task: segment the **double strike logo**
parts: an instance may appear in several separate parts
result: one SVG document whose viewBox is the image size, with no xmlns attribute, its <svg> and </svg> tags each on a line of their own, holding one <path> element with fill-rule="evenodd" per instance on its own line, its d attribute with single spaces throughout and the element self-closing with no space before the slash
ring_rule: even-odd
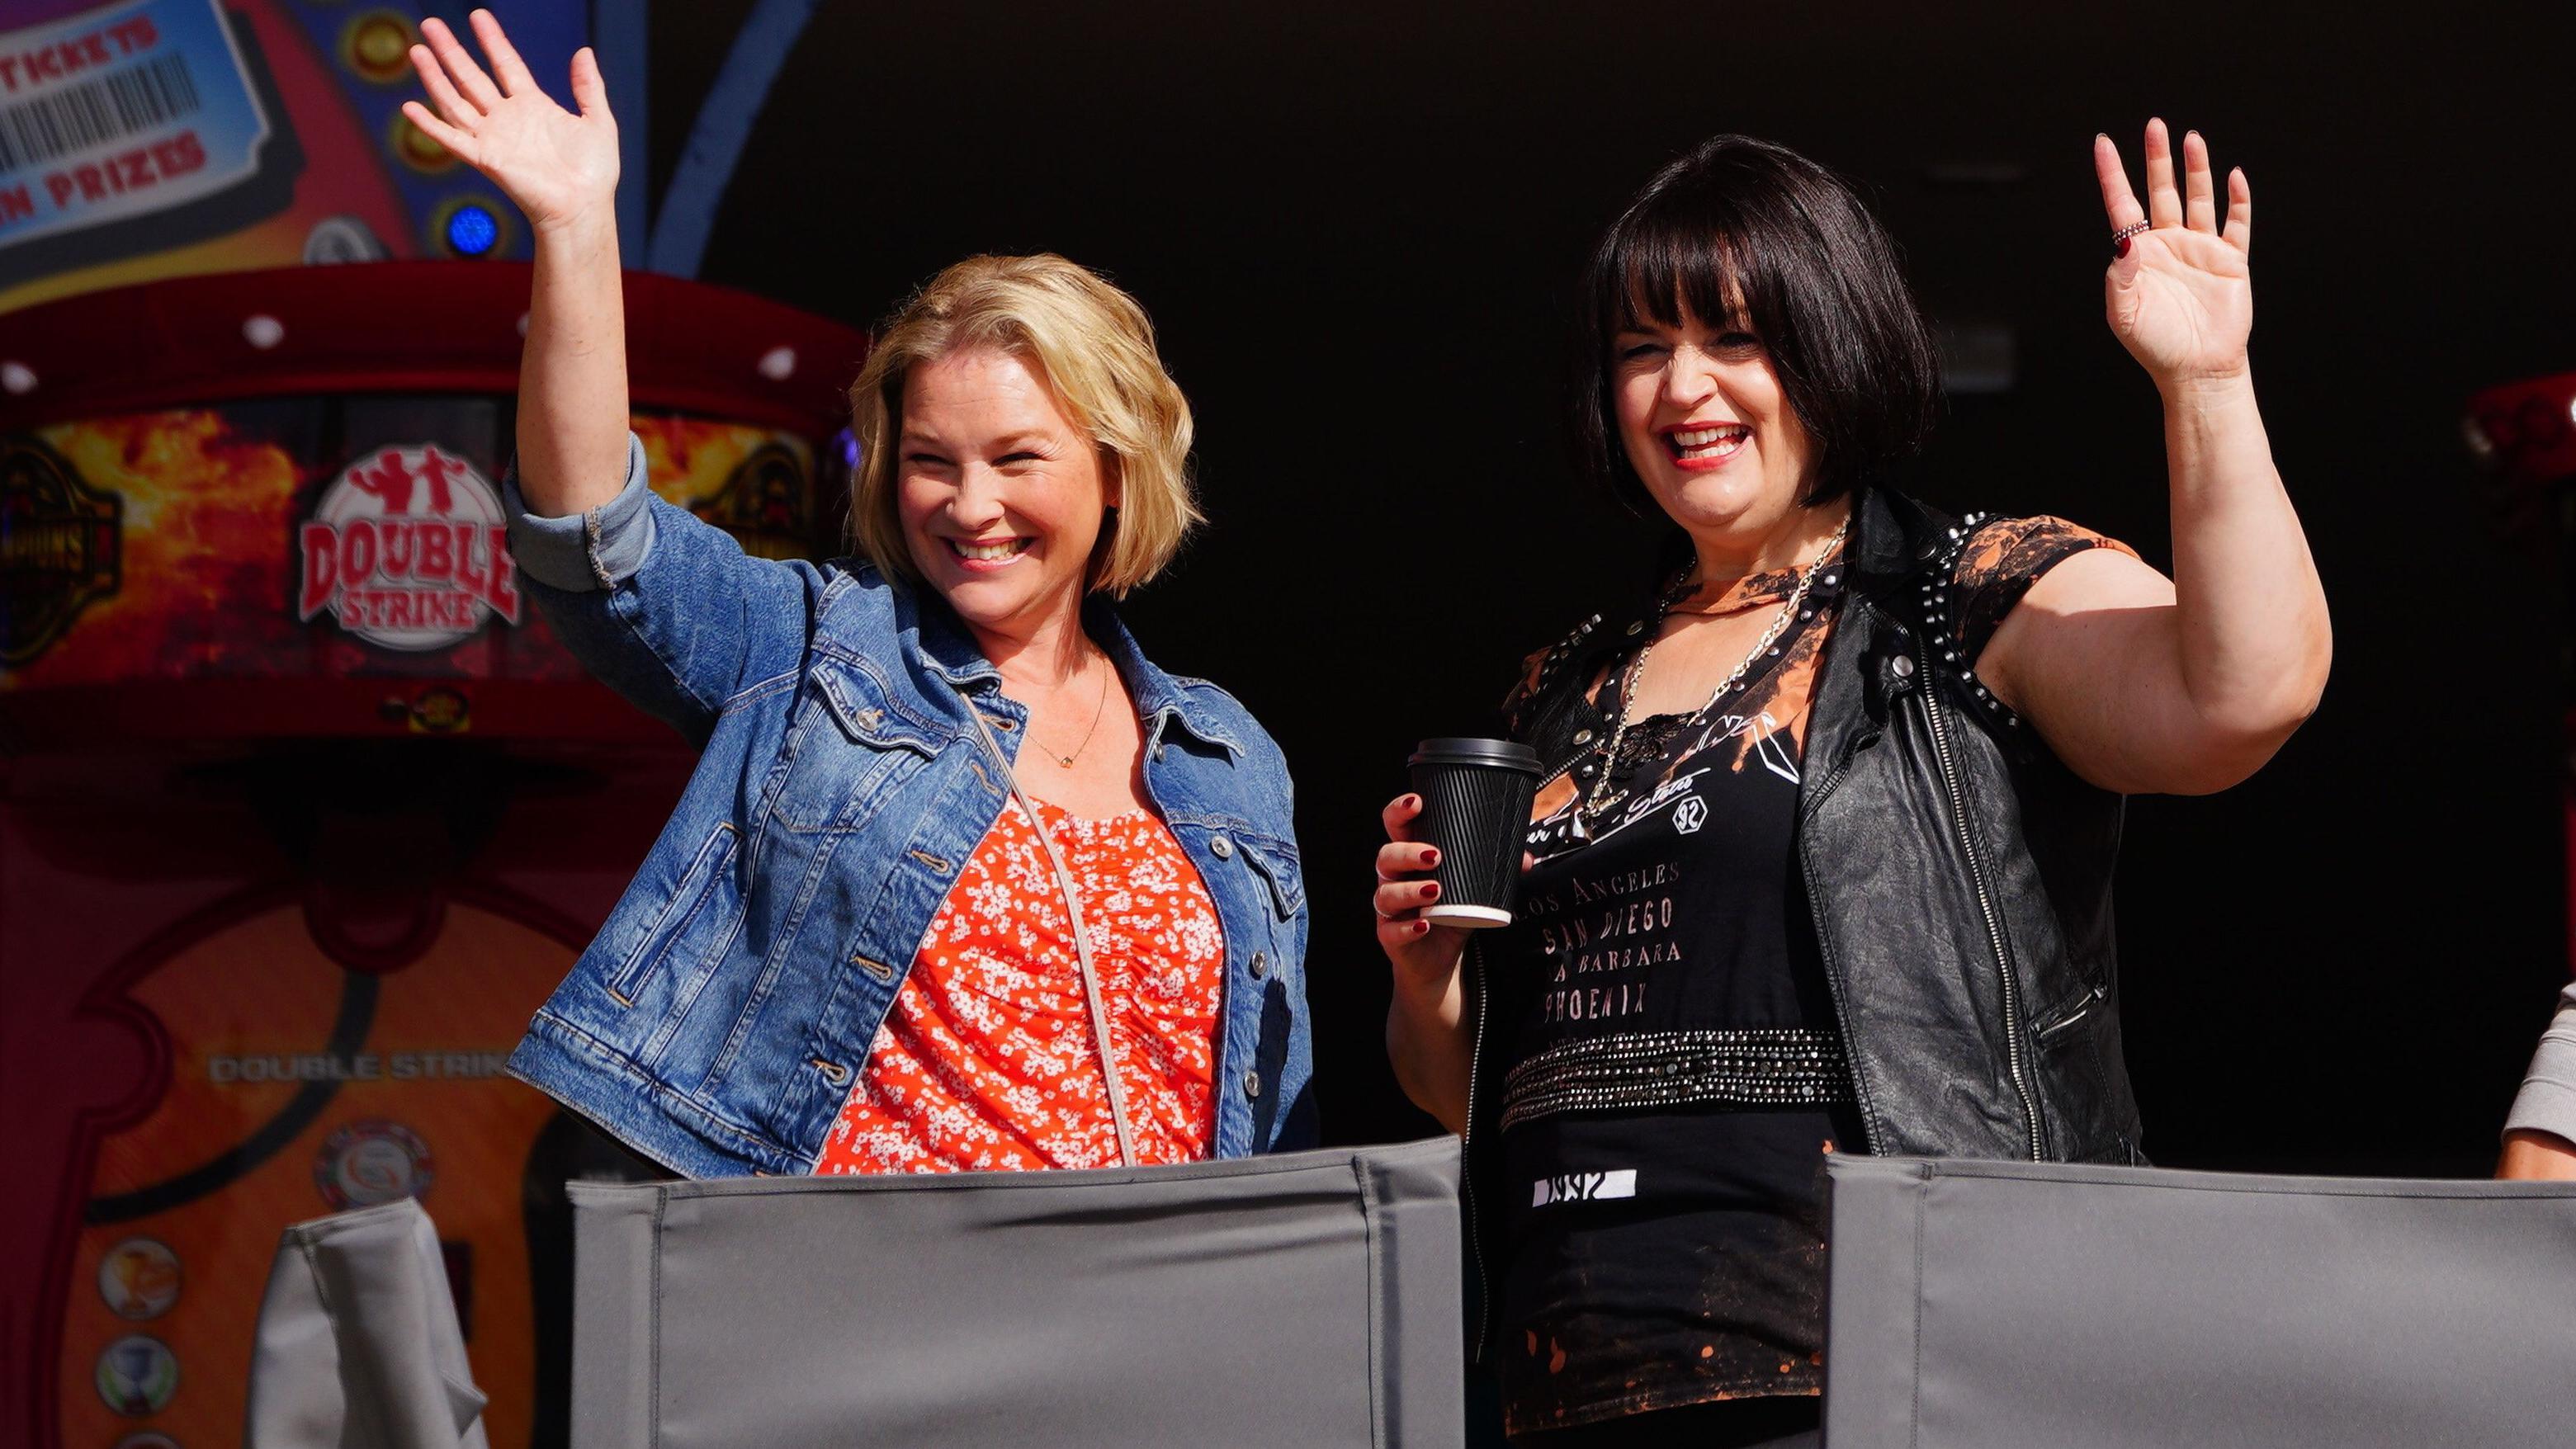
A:
<svg viewBox="0 0 2576 1449">
<path fill-rule="evenodd" d="M 410 651 L 437 649 L 472 636 L 493 613 L 515 626 L 521 610 L 498 491 L 469 464 L 429 444 L 384 448 L 352 464 L 325 492 L 313 515 L 301 528 L 302 569 L 297 618 L 309 619 L 328 606 L 343 629 L 387 648 Z"/>
</svg>

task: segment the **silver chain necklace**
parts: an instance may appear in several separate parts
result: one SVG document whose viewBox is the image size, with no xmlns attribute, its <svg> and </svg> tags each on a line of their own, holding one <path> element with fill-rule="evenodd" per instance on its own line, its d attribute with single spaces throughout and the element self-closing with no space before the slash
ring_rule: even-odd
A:
<svg viewBox="0 0 2576 1449">
<path fill-rule="evenodd" d="M 1681 579 L 1660 598 L 1646 630 L 1646 638 L 1621 682 L 1620 715 L 1601 753 L 1600 776 L 1578 811 L 1578 817 L 1588 831 L 1607 807 L 1618 750 L 1628 731 L 1635 708 L 1636 689 L 1664 621 L 1678 597 Z M 1749 651 L 1691 716 L 1698 717 L 1739 686 L 1796 617 L 1817 576 L 1837 553 L 1851 525 L 1848 513 L 1815 560 L 1804 568 L 1779 613 Z"/>
</svg>

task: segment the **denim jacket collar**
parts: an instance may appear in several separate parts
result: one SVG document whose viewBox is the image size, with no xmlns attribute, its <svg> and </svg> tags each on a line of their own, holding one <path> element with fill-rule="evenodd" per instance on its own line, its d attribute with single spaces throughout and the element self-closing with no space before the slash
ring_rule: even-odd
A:
<svg viewBox="0 0 2576 1449">
<path fill-rule="evenodd" d="M 1146 722 L 1149 747 L 1162 738 L 1166 729 L 1176 725 L 1198 741 L 1223 747 L 1239 758 L 1246 753 L 1244 745 L 1174 678 L 1150 662 L 1107 597 L 1095 594 L 1085 603 L 1085 632 L 1111 656 L 1137 705 L 1140 719 Z"/>
<path fill-rule="evenodd" d="M 1108 654 L 1137 705 L 1150 747 L 1175 726 L 1201 742 L 1225 748 L 1239 758 L 1245 754 L 1244 745 L 1174 679 L 1148 659 L 1107 597 L 1095 593 L 1083 603 L 1084 631 Z M 999 687 L 1001 676 L 956 614 L 935 594 L 905 582 L 894 589 L 896 612 L 907 646 L 922 665 L 969 693 Z"/>
</svg>

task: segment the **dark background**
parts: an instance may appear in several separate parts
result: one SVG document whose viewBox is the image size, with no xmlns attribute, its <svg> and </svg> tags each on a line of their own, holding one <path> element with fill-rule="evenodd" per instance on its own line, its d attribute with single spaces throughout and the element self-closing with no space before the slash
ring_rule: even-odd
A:
<svg viewBox="0 0 2576 1449">
<path fill-rule="evenodd" d="M 702 275 L 852 321 L 872 321 L 941 266 L 971 252 L 1056 250 L 1104 271 L 1145 301 L 1198 415 L 1200 479 L 1213 526 L 1127 613 L 1158 662 L 1227 684 L 1269 725 L 1292 761 L 1314 923 L 1309 965 L 1324 1127 L 1334 1141 L 1388 1139 L 1433 1130 L 1395 1089 L 1380 1047 L 1387 979 L 1364 900 L 1378 812 L 1417 736 L 1485 730 L 1519 659 L 1634 582 L 1648 533 L 1570 486 L 1559 429 L 1560 319 L 1592 234 L 1657 164 L 1722 129 L 1778 138 L 1853 176 L 1882 210 L 1936 322 L 2011 328 L 2018 362 L 2009 391 L 1956 395 L 1921 484 L 1943 506 L 2065 514 L 2169 558 L 2157 399 L 2100 320 L 2106 227 L 2087 159 L 2091 135 L 2108 129 L 2132 159 L 2149 114 L 2210 136 L 2219 166 L 2245 165 L 2257 199 L 2255 371 L 2282 471 L 2307 523 L 2338 626 L 2335 673 L 2321 712 L 2258 779 L 2220 798 L 2136 800 L 2119 887 L 2130 1054 L 2156 1158 L 2169 1164 L 2478 1176 L 2567 961 L 2561 812 L 2564 600 L 2540 532 L 2505 530 L 2459 439 L 2463 398 L 2482 384 L 2576 367 L 2576 10 L 2550 3 L 2371 11 L 2346 7 L 1649 4 L 1611 6 L 825 5 L 794 53 L 747 147 Z M 655 6 L 650 127 L 658 189 L 746 6 Z"/>
</svg>

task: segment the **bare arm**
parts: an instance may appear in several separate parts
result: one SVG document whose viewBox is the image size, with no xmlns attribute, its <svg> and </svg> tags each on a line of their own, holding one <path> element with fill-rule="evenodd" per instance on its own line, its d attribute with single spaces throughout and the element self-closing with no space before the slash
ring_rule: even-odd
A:
<svg viewBox="0 0 2576 1449">
<path fill-rule="evenodd" d="M 2274 465 L 2249 375 L 2251 192 L 2241 171 L 2230 174 L 2228 214 L 2222 231 L 2207 151 L 2197 134 L 2186 138 L 2184 188 L 2177 190 L 2169 141 L 2161 121 L 2149 124 L 2146 147 L 2150 208 L 2139 207 L 2110 140 L 2096 140 L 2096 169 L 2112 226 L 2152 221 L 2108 271 L 2105 304 L 2112 328 L 2154 379 L 2164 402 L 2175 568 L 2171 582 L 2135 559 L 2105 549 L 2078 554 L 2042 576 L 1997 631 L 1977 667 L 2000 697 L 2027 716 L 2068 766 L 2097 786 L 2130 793 L 2206 793 L 2234 785 L 2262 766 L 2316 706 L 2331 662 L 2331 632 L 2322 587 L 2297 517 Z"/>
<path fill-rule="evenodd" d="M 2520 1129 L 2507 1134 L 2496 1177 L 2508 1180 L 2576 1180 L 2576 1145 L 2556 1135 L 2531 1129 Z"/>
<path fill-rule="evenodd" d="M 412 101 L 403 108 L 415 125 L 499 186 L 530 220 L 535 255 L 527 337 L 523 354 L 517 426 L 519 487 L 531 511 L 545 517 L 585 513 L 614 498 L 627 477 L 629 416 L 620 261 L 613 215 L 619 161 L 616 131 L 595 57 L 586 47 L 572 61 L 571 88 L 580 112 L 566 112 L 543 93 L 489 11 L 476 10 L 469 20 L 493 68 L 488 75 L 444 24 L 433 18 L 421 23 L 426 45 L 414 47 L 410 58 L 438 112 Z"/>
<path fill-rule="evenodd" d="M 560 516 L 588 512 L 615 497 L 626 476 L 629 416 L 620 262 L 613 218 L 604 212 L 580 225 L 537 233 L 527 337 L 523 354 L 517 422 L 518 480 L 530 508 L 541 515 Z"/>
</svg>

